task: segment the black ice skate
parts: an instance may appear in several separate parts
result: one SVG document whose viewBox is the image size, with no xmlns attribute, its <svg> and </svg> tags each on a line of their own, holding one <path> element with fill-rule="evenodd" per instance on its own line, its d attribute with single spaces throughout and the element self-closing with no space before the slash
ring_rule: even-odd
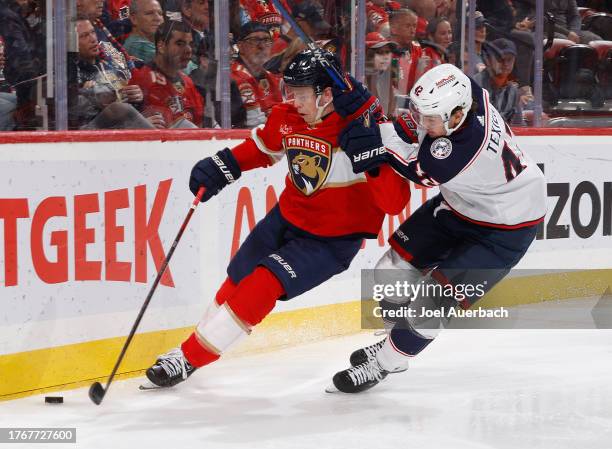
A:
<svg viewBox="0 0 612 449">
<path fill-rule="evenodd" d="M 367 362 L 336 373 L 333 378 L 333 387 L 330 387 L 325 391 L 330 392 L 340 391 L 346 393 L 358 393 L 371 388 L 376 385 L 388 375 L 388 372 L 381 368 L 375 358 L 371 358 Z"/>
<path fill-rule="evenodd" d="M 350 362 L 352 366 L 357 366 L 365 363 L 369 360 L 375 358 L 378 351 L 382 348 L 385 343 L 387 339 L 386 338 L 376 343 L 371 345 L 357 350 L 353 352 L 350 356 Z M 402 372 L 407 370 L 407 367 L 400 367 L 388 372 L 391 373 L 397 373 Z"/>
<path fill-rule="evenodd" d="M 154 365 L 153 365 L 146 371 L 146 375 L 151 384 L 143 385 L 140 388 L 144 390 L 171 387 L 187 379 L 196 369 L 186 359 L 180 347 L 178 347 L 159 357 Z"/>
</svg>

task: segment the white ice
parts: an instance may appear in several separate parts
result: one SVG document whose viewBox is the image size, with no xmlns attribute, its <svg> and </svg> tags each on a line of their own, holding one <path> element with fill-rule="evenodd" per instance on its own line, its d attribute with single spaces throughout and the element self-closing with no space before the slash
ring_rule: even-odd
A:
<svg viewBox="0 0 612 449">
<path fill-rule="evenodd" d="M 334 372 L 347 366 L 348 356 L 353 349 L 377 340 L 372 334 L 363 333 L 251 356 L 226 359 L 196 372 L 186 383 L 165 391 L 138 391 L 139 378 L 114 383 L 101 406 L 91 404 L 85 388 L 64 392 L 64 405 L 45 405 L 43 394 L 0 404 L 0 427 L 77 427 L 77 444 L 55 444 L 50 447 L 122 449 L 127 448 L 205 448 L 209 449 L 268 448 L 294 449 L 357 448 L 461 449 L 465 448 L 530 449 L 542 448 L 607 449 L 612 447 L 612 331 L 606 330 L 448 330 L 415 359 L 406 373 L 390 375 L 381 385 L 359 395 L 331 394 L 323 392 Z"/>
</svg>

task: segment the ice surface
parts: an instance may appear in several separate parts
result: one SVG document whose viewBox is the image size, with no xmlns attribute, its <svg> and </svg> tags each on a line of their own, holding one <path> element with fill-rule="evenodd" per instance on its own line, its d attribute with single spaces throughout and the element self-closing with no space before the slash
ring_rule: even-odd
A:
<svg viewBox="0 0 612 449">
<path fill-rule="evenodd" d="M 335 371 L 346 368 L 350 351 L 380 338 L 366 333 L 245 357 L 230 358 L 198 371 L 185 383 L 170 390 L 142 392 L 137 389 L 141 379 L 120 381 L 113 385 L 101 406 L 91 404 L 85 388 L 64 392 L 64 405 L 44 405 L 44 395 L 0 403 L 0 427 L 77 427 L 77 444 L 55 444 L 50 447 L 119 449 L 123 448 L 290 449 L 362 448 L 455 449 L 471 448 L 522 449 L 550 448 L 555 449 L 607 449 L 612 447 L 612 330 L 450 330 L 444 332 L 419 356 L 412 360 L 411 368 L 405 373 L 390 375 L 380 386 L 359 395 L 331 394 L 323 392 Z"/>
</svg>

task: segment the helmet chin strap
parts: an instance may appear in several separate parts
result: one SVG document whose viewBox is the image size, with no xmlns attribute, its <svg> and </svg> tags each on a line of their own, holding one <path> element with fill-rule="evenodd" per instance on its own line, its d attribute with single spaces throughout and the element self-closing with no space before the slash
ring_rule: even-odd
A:
<svg viewBox="0 0 612 449">
<path fill-rule="evenodd" d="M 319 104 L 322 97 L 322 94 L 318 94 L 320 95 L 317 95 L 315 105 L 317 109 L 317 113 L 315 118 L 315 122 L 318 122 L 321 118 L 325 109 L 328 105 L 332 103 L 333 99 L 322 105 Z"/>
<path fill-rule="evenodd" d="M 450 118 L 449 117 L 449 121 L 444 122 L 444 127 L 446 132 L 446 136 L 450 135 L 451 134 L 459 128 L 464 122 L 467 116 L 466 110 L 462 108 L 463 113 L 462 117 L 456 126 L 452 128 L 449 128 L 448 123 L 449 125 Z"/>
</svg>

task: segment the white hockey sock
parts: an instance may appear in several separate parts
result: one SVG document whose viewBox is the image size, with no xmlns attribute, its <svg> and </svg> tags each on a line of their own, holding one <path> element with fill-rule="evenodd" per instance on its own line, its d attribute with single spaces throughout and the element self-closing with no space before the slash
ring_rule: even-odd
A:
<svg viewBox="0 0 612 449">
<path fill-rule="evenodd" d="M 207 306 L 200 321 L 200 323 L 205 323 L 211 320 L 219 311 L 221 306 L 217 303 L 215 299 L 213 299 L 211 303 Z"/>
<path fill-rule="evenodd" d="M 376 353 L 376 359 L 381 368 L 387 371 L 391 372 L 408 368 L 408 363 L 410 356 L 401 352 L 394 347 L 389 336 L 385 341 L 384 346 Z"/>
<path fill-rule="evenodd" d="M 250 334 L 251 328 L 236 316 L 227 303 L 217 308 L 215 313 L 208 319 L 200 321 L 195 331 L 198 341 L 211 352 L 219 355 L 226 351 Z"/>
</svg>

